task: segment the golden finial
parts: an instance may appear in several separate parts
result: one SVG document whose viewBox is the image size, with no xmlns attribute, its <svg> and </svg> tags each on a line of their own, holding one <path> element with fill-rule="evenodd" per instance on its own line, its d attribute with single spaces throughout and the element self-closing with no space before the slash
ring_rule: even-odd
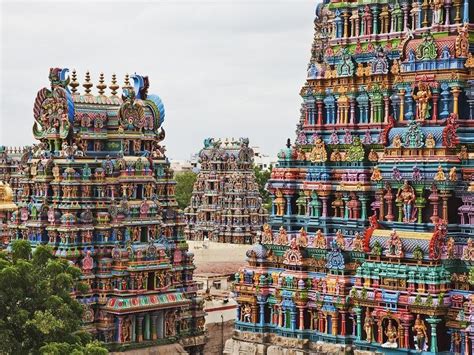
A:
<svg viewBox="0 0 474 355">
<path fill-rule="evenodd" d="M 88 70 L 85 75 L 85 84 L 84 82 L 83 86 L 85 89 L 86 96 L 87 95 L 91 95 L 91 89 L 93 86 L 93 85 L 90 81 L 90 74 Z"/>
<path fill-rule="evenodd" d="M 118 88 L 119 90 L 119 85 L 117 83 L 116 78 L 116 74 L 112 74 L 112 82 L 109 88 L 111 91 L 112 96 L 116 96 L 117 92 Z"/>
<path fill-rule="evenodd" d="M 72 89 L 71 90 L 73 94 L 79 94 L 79 92 L 77 92 L 77 87 L 80 85 L 78 81 L 77 80 L 77 76 L 75 68 L 72 72 L 72 80 L 69 85 Z"/>
<path fill-rule="evenodd" d="M 123 85 L 122 89 L 131 89 L 133 88 L 130 83 L 129 79 L 129 75 L 127 74 L 125 75 L 124 86 Z"/>
<path fill-rule="evenodd" d="M 104 95 L 105 91 L 105 90 L 107 87 L 107 86 L 104 82 L 104 73 L 100 73 L 99 80 L 99 84 L 95 86 L 98 88 L 99 95 Z"/>
</svg>

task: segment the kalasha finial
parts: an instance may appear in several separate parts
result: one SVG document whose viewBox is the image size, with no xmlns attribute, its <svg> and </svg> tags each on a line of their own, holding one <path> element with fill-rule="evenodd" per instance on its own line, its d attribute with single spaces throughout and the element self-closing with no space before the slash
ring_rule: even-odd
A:
<svg viewBox="0 0 474 355">
<path fill-rule="evenodd" d="M 104 95 L 105 91 L 105 90 L 107 87 L 107 86 L 104 82 L 104 73 L 100 73 L 99 78 L 99 84 L 97 85 L 96 86 L 98 90 L 100 96 Z"/>
<path fill-rule="evenodd" d="M 84 82 L 83 86 L 85 89 L 86 96 L 87 95 L 91 95 L 91 89 L 93 86 L 93 85 L 90 80 L 90 74 L 88 70 L 85 75 L 85 84 Z"/>
<path fill-rule="evenodd" d="M 117 74 L 112 74 L 112 82 L 109 88 L 111 91 L 112 96 L 116 96 L 117 92 L 118 88 L 119 90 L 119 85 L 117 84 L 116 75 Z"/>
<path fill-rule="evenodd" d="M 129 74 L 127 74 L 125 75 L 124 86 L 123 85 L 122 89 L 131 89 L 133 88 L 130 83 L 129 78 Z"/>
<path fill-rule="evenodd" d="M 72 80 L 69 85 L 70 85 L 71 89 L 72 87 L 71 92 L 74 94 L 79 94 L 79 92 L 77 92 L 77 87 L 80 85 L 78 81 L 77 80 L 77 76 L 76 71 L 77 70 L 73 69 L 72 74 Z"/>
</svg>

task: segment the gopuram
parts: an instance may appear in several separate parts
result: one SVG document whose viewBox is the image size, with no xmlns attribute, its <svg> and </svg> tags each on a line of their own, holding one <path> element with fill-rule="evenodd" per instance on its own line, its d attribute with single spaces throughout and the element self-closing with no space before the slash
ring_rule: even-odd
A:
<svg viewBox="0 0 474 355">
<path fill-rule="evenodd" d="M 248 138 L 217 140 L 208 137 L 204 142 L 204 147 L 199 154 L 199 161 L 201 168 L 194 186 L 190 206 L 184 210 L 186 220 L 185 235 L 188 240 L 208 240 L 218 242 L 244 244 L 253 244 L 256 240 L 256 235 L 261 229 L 267 218 L 267 212 L 263 207 L 253 168 L 254 151 L 249 146 Z"/>
<path fill-rule="evenodd" d="M 325 1 L 316 7 L 315 32 L 306 82 L 300 92 L 303 102 L 295 140 L 279 152 L 279 161 L 268 184 L 273 204 L 269 224 L 264 226 L 260 242 L 247 251 L 248 265 L 236 274 L 235 293 L 239 306 L 233 339 L 227 342 L 225 353 L 284 354 L 291 350 L 295 355 L 321 350 L 329 353 L 366 351 L 389 354 L 474 354 L 474 273 L 471 267 L 474 261 L 474 103 L 474 58 L 471 52 L 474 26 L 470 24 L 468 0 L 430 1 L 334 1 Z"/>
<path fill-rule="evenodd" d="M 20 163 L 20 191 L 17 200 L 18 210 L 13 212 L 9 225 L 11 239 L 27 239 L 32 245 L 47 244 L 53 247 L 56 255 L 65 258 L 82 270 L 82 279 L 89 289 L 85 292 L 74 290 L 75 296 L 84 308 L 83 319 L 84 327 L 109 346 L 110 350 L 124 350 L 136 347 L 172 344 L 193 354 L 201 353 L 205 342 L 202 300 L 196 296 L 197 287 L 193 279 L 193 257 L 184 238 L 184 217 L 177 212 L 177 204 L 174 196 L 175 184 L 161 141 L 166 137 L 162 125 L 166 114 L 159 96 L 148 94 L 149 77 L 138 75 L 126 76 L 122 96 L 118 95 L 119 86 L 114 74 L 107 94 L 104 75 L 100 73 L 97 96 L 91 93 L 93 85 L 88 71 L 83 84 L 84 94 L 79 93 L 79 84 L 74 70 L 70 79 L 67 69 L 51 68 L 49 76 L 51 87 L 40 89 L 35 100 L 33 135 L 40 142 L 25 151 Z"/>
</svg>

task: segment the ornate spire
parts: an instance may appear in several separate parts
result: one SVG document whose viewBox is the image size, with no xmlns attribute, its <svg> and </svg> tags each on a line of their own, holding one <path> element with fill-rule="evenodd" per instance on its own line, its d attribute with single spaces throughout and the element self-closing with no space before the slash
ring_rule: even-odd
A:
<svg viewBox="0 0 474 355">
<path fill-rule="evenodd" d="M 78 90 L 77 92 L 77 87 L 80 85 L 78 81 L 77 80 L 77 76 L 76 71 L 77 70 L 73 69 L 72 74 L 72 80 L 69 85 L 70 85 L 71 89 L 72 87 L 71 92 L 74 94 L 79 94 Z"/>
<path fill-rule="evenodd" d="M 90 74 L 88 70 L 85 75 L 85 84 L 84 82 L 83 86 L 85 89 L 85 94 L 87 95 L 91 95 L 91 89 L 93 86 L 93 85 L 90 80 Z"/>
<path fill-rule="evenodd" d="M 105 90 L 107 87 L 107 86 L 104 82 L 104 73 L 100 73 L 99 80 L 99 84 L 95 86 L 98 88 L 99 95 L 104 95 L 105 91 Z"/>
<path fill-rule="evenodd" d="M 120 86 L 117 84 L 116 75 L 117 74 L 112 74 L 112 82 L 109 88 L 111 91 L 112 96 L 116 96 L 118 90 Z"/>
<path fill-rule="evenodd" d="M 124 86 L 123 85 L 122 89 L 133 89 L 133 87 L 130 83 L 129 78 L 129 74 L 127 74 L 125 75 Z"/>
</svg>

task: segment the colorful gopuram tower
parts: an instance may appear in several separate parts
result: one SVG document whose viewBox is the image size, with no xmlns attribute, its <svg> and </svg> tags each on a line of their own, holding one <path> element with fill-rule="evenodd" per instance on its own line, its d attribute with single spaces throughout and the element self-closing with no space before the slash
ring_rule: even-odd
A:
<svg viewBox="0 0 474 355">
<path fill-rule="evenodd" d="M 188 240 L 208 240 L 218 242 L 244 244 L 253 244 L 257 234 L 261 229 L 267 218 L 267 212 L 263 207 L 253 168 L 253 161 L 254 153 L 247 138 L 217 140 L 209 138 L 204 141 L 204 147 L 199 154 L 199 161 L 201 168 L 194 186 L 190 206 L 185 209 L 185 216 L 186 220 L 185 235 Z"/>
<path fill-rule="evenodd" d="M 18 211 L 13 213 L 9 227 L 12 239 L 28 239 L 32 245 L 47 244 L 54 248 L 56 255 L 65 258 L 83 270 L 82 280 L 88 285 L 88 292 L 75 291 L 75 295 L 84 308 L 83 320 L 85 328 L 109 345 L 110 349 L 122 349 L 167 344 L 179 344 L 191 353 L 201 353 L 205 342 L 203 302 L 196 295 L 197 288 L 193 278 L 193 257 L 184 238 L 184 217 L 177 212 L 177 204 L 174 196 L 175 184 L 164 149 L 159 143 L 166 137 L 162 126 L 165 115 L 164 107 L 159 97 L 148 93 L 149 82 L 146 76 L 135 75 L 126 77 L 122 96 L 116 95 L 119 88 L 114 74 L 107 95 L 104 75 L 100 73 L 97 96 L 92 94 L 93 84 L 87 71 L 83 95 L 78 92 L 79 85 L 74 70 L 70 81 L 67 69 L 51 68 L 49 77 L 52 87 L 39 90 L 34 105 L 33 136 L 41 142 L 25 152 L 21 160 L 20 194 L 17 201 Z"/>
<path fill-rule="evenodd" d="M 474 261 L 474 154 L 474 58 L 471 52 L 474 26 L 470 23 L 468 0 L 439 1 L 348 1 L 325 1 L 316 8 L 315 33 L 306 82 L 301 91 L 303 103 L 295 141 L 279 152 L 279 164 L 273 171 L 267 187 L 273 198 L 273 207 L 269 222 L 263 229 L 261 241 L 247 252 L 249 264 L 236 274 L 235 292 L 239 305 L 234 338 L 227 343 L 225 354 L 245 351 L 258 354 L 283 353 L 289 349 L 303 353 L 320 350 L 330 352 L 364 350 L 386 354 L 435 353 L 474 354 L 474 276 L 471 266 Z"/>
</svg>

